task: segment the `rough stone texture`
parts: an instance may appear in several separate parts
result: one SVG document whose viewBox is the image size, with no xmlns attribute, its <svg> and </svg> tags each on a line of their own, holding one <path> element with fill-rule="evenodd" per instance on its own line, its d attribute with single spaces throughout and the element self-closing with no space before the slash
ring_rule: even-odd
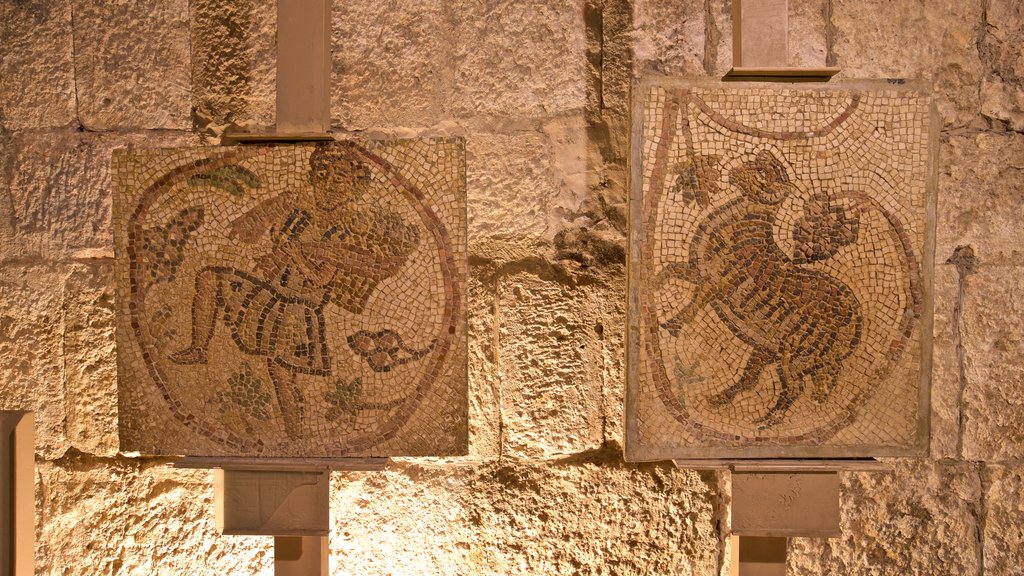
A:
<svg viewBox="0 0 1024 576">
<path fill-rule="evenodd" d="M 451 3 L 452 13 L 458 15 L 453 37 L 458 40 L 453 54 L 456 64 L 454 85 L 451 94 L 451 113 L 459 117 L 475 115 L 531 117 L 556 114 L 583 109 L 586 101 L 586 41 L 582 7 L 574 2 L 548 2 L 544 0 L 526 0 L 519 2 L 502 2 L 471 0 L 459 0 Z"/>
<path fill-rule="evenodd" d="M 982 20 L 982 3 L 956 0 L 940 0 L 905 2 L 892 2 L 888 0 L 832 0 L 832 23 L 835 28 L 834 52 L 843 78 L 883 78 L 924 79 L 933 83 L 938 109 L 948 127 L 968 126 L 979 116 L 980 106 L 978 92 L 983 70 L 977 46 L 979 30 Z"/>
<path fill-rule="evenodd" d="M 64 126 L 75 122 L 75 108 L 70 1 L 35 0 L 22 2 L 3 2 L 0 6 L 0 127 L 10 130 Z"/>
<path fill-rule="evenodd" d="M 1017 0 L 991 0 L 986 3 L 985 35 L 981 43 L 981 53 L 987 72 L 981 87 L 981 111 L 986 117 L 1003 122 L 1011 129 L 1018 132 L 1024 132 L 1024 53 L 1020 50 L 1024 41 L 1024 5 Z"/>
<path fill-rule="evenodd" d="M 509 134 L 480 134 L 468 139 L 466 148 L 467 160 L 468 230 L 470 241 L 492 236 L 534 238 L 542 236 L 547 228 L 549 211 L 549 200 L 554 193 L 549 156 L 549 143 L 543 134 L 535 131 L 519 131 Z"/>
<path fill-rule="evenodd" d="M 639 74 L 651 72 L 668 75 L 685 75 L 702 74 L 705 42 L 705 11 L 704 2 L 697 0 L 633 0 L 634 35 L 633 47 L 634 53 L 634 69 Z"/>
<path fill-rule="evenodd" d="M 79 452 L 111 457 L 118 451 L 116 358 L 114 342 L 114 305 L 113 272 L 110 261 L 102 260 L 73 266 L 64 284 L 64 333 L 63 337 L 64 371 L 64 384 L 67 396 L 67 434 L 71 445 Z"/>
<path fill-rule="evenodd" d="M 788 36 L 789 56 L 787 65 L 794 67 L 819 68 L 826 64 L 827 42 L 826 0 L 789 0 Z M 718 32 L 714 49 L 715 59 L 709 63 L 714 67 L 709 71 L 712 76 L 724 76 L 733 66 L 733 39 L 732 0 L 713 0 L 711 4 L 712 15 Z"/>
<path fill-rule="evenodd" d="M 184 0 L 153 0 L 122 2 L 109 2 L 101 0 L 75 0 L 73 17 L 77 102 L 81 124 L 91 130 L 146 128 L 186 129 L 191 127 L 189 19 L 188 2 Z"/>
<path fill-rule="evenodd" d="M 31 131 L 0 135 L 0 257 L 4 260 L 38 257 L 112 256 L 110 176 L 109 164 L 112 149 L 129 146 L 173 146 L 195 141 L 184 134 L 165 133 L 160 135 L 128 134 L 104 134 L 52 131 Z"/>
<path fill-rule="evenodd" d="M 496 458 L 501 452 L 501 424 L 500 379 L 498 375 L 498 341 L 496 312 L 498 303 L 493 276 L 483 279 L 471 273 L 468 282 L 468 302 L 470 307 L 467 321 L 469 337 L 468 349 L 469 393 L 469 456 L 479 458 Z"/>
<path fill-rule="evenodd" d="M 52 266 L 41 265 L 27 267 L 17 266 L 0 268 L 0 332 L 0 410 L 36 410 L 36 453 L 46 458 L 60 457 L 68 447 L 66 415 L 67 397 L 63 382 L 63 344 L 64 322 L 62 289 L 67 272 Z"/>
<path fill-rule="evenodd" d="M 452 94 L 451 85 L 454 75 L 454 62 L 451 55 L 454 48 L 452 22 L 447 8 L 449 3 L 441 0 L 411 3 L 400 11 L 394 3 L 335 2 L 332 16 L 334 45 L 333 62 L 332 116 L 344 129 L 357 130 L 378 127 L 413 127 L 431 125 L 441 117 L 446 99 Z"/>
<path fill-rule="evenodd" d="M 425 462 L 403 461 L 393 463 L 385 472 L 336 474 L 332 496 L 333 525 L 332 553 L 340 574 L 394 574 L 621 575 L 672 574 L 700 576 L 717 574 L 716 498 L 713 489 L 695 473 L 679 471 L 667 465 L 624 466 L 618 453 L 550 465 L 508 463 L 439 465 Z"/>
<path fill-rule="evenodd" d="M 1024 565 L 1020 560 L 1020 552 L 1024 547 L 1024 526 L 1021 521 L 1024 511 L 1024 469 L 1019 465 L 1014 466 L 987 466 L 985 472 L 985 482 L 986 492 L 984 496 L 987 505 L 983 527 L 984 551 L 984 568 L 986 574 L 1005 576 L 1024 576 Z"/>
<path fill-rule="evenodd" d="M 964 458 L 994 461 L 1024 459 L 1024 369 L 1019 360 L 1024 354 L 1024 339 L 1021 334 L 1024 315 L 1024 285 L 1020 281 L 1024 268 L 1016 266 L 982 266 L 968 280 L 964 305 L 965 315 L 963 336 L 966 358 L 965 370 L 966 378 L 963 409 L 966 417 L 963 433 Z"/>
<path fill-rule="evenodd" d="M 585 312 L 581 293 L 563 283 L 542 279 L 532 274 L 525 273 L 503 278 L 499 287 L 499 360 L 504 454 L 520 458 L 550 457 L 598 448 L 602 442 L 601 396 L 600 383 L 594 377 L 594 367 L 587 362 L 588 347 L 595 345 L 593 323 Z"/>
<path fill-rule="evenodd" d="M 974 247 L 981 261 L 987 264 L 1024 264 L 1024 249 L 1020 245 L 1021 199 L 1024 195 L 1024 135 L 1014 134 L 979 133 L 951 136 L 942 148 L 939 189 L 939 208 L 937 220 L 937 243 L 936 256 L 939 261 L 949 257 L 957 246 L 970 245 Z"/>
<path fill-rule="evenodd" d="M 964 576 L 979 576 L 978 507 L 981 491 L 981 483 L 976 464 L 967 463 L 902 460 L 892 460 L 893 472 L 842 473 L 841 525 L 844 536 L 834 539 L 792 539 L 790 547 L 789 573 L 795 576 L 837 574 L 848 576 L 871 575 L 954 574 Z"/>
<path fill-rule="evenodd" d="M 346 131 L 465 134 L 469 153 L 471 457 L 467 459 L 397 462 L 385 473 L 335 475 L 332 547 L 334 574 L 720 574 L 730 559 L 716 526 L 727 522 L 728 486 L 662 466 L 626 466 L 620 455 L 624 352 L 625 168 L 629 75 L 642 72 L 719 76 L 731 67 L 731 7 L 723 0 L 586 0 L 579 2 L 469 0 L 412 2 L 335 1 L 333 122 Z M 38 409 L 38 574 L 268 574 L 272 568 L 270 538 L 219 537 L 213 530 L 211 474 L 168 470 L 160 461 L 109 457 L 115 441 L 109 287 L 109 159 L 112 148 L 197 143 L 198 135 L 138 128 L 177 128 L 214 136 L 228 128 L 271 124 L 274 119 L 274 0 L 19 1 L 0 5 L 0 407 Z M 809 63 L 826 51 L 847 77 L 918 77 L 932 81 L 947 128 L 940 157 L 932 456 L 928 461 L 897 461 L 894 474 L 845 474 L 842 539 L 795 541 L 790 574 L 981 574 L 1020 574 L 1022 472 L 1016 463 L 992 464 L 1024 457 L 1020 347 L 1022 258 L 1018 230 L 1024 189 L 1022 123 L 1021 3 L 1017 1 L 791 0 L 794 57 Z M 960 301 L 957 269 L 944 263 L 959 245 L 972 245 L 981 265 L 966 280 L 966 298 Z M 960 383 L 966 384 L 964 453 L 959 455 Z M 128 134 L 89 134 L 74 130 L 80 116 L 86 130 L 137 130 Z"/>
<path fill-rule="evenodd" d="M 238 0 L 227 3 L 217 0 L 194 0 L 189 3 L 191 18 L 191 71 L 193 119 L 196 128 L 218 136 L 227 128 L 253 129 L 275 123 L 276 109 L 276 2 L 272 0 Z"/>
<path fill-rule="evenodd" d="M 163 463 L 143 462 L 133 459 L 92 459 L 70 456 L 55 462 L 44 462 L 38 466 L 36 490 L 37 514 L 36 575 L 93 576 L 99 574 L 240 574 L 267 574 L 273 570 L 272 538 L 221 536 L 214 527 L 213 472 L 176 470 Z"/>
<path fill-rule="evenodd" d="M 957 306 L 961 299 L 959 276 L 956 268 L 950 264 L 942 264 L 943 260 L 939 259 L 935 267 L 934 280 L 933 351 L 931 382 L 931 423 L 930 458 L 955 458 L 959 456 L 960 446 L 960 397 L 962 389 L 962 382 L 960 374 L 961 364 L 958 346 L 959 319 Z"/>
</svg>

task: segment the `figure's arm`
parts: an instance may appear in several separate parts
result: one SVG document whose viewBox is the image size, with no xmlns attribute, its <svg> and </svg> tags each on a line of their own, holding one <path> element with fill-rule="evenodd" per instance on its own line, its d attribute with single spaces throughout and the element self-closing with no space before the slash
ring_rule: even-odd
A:
<svg viewBox="0 0 1024 576">
<path fill-rule="evenodd" d="M 293 194 L 286 192 L 262 202 L 254 208 L 231 222 L 230 227 L 230 236 L 246 243 L 254 243 L 267 231 L 270 225 L 282 219 L 287 213 L 290 206 L 294 205 L 296 200 Z"/>
</svg>

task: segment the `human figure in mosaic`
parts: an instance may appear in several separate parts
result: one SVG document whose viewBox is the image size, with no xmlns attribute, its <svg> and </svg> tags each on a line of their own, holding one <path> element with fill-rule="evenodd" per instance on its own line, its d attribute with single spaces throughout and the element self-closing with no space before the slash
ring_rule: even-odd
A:
<svg viewBox="0 0 1024 576">
<path fill-rule="evenodd" d="M 767 429 L 781 422 L 789 408 L 803 392 L 806 378 L 813 385 L 812 398 L 823 402 L 836 386 L 843 364 L 860 342 L 863 321 L 860 303 L 847 285 L 827 273 L 800 265 L 833 257 L 841 247 L 857 242 L 858 220 L 847 215 L 842 207 L 831 205 L 828 194 L 821 191 L 805 201 L 804 214 L 796 223 L 794 258 L 790 258 L 775 242 L 774 225 L 783 200 L 800 192 L 790 180 L 783 162 L 768 151 L 760 151 L 753 161 L 744 163 L 730 173 L 730 181 L 740 189 L 741 196 L 715 210 L 704 219 L 690 245 L 689 261 L 667 265 L 665 275 L 677 277 L 696 285 L 695 293 L 687 305 L 661 326 L 674 336 L 708 305 L 736 337 L 753 348 L 739 381 L 710 398 L 712 406 L 727 406 L 739 394 L 755 387 L 763 370 L 774 364 L 780 384 L 775 403 L 755 422 Z M 681 171 L 684 186 L 703 186 L 696 170 Z M 707 194 L 696 191 L 688 196 L 707 205 Z M 702 167 L 717 166 L 717 158 L 697 163 Z"/>
<path fill-rule="evenodd" d="M 325 331 L 324 309 L 330 302 L 353 314 L 360 314 L 379 282 L 396 274 L 420 243 L 419 228 L 405 223 L 398 214 L 353 206 L 353 202 L 367 193 L 371 182 L 370 170 L 350 152 L 350 147 L 342 142 L 318 146 L 311 155 L 309 177 L 313 193 L 313 203 L 290 191 L 269 199 L 231 223 L 231 236 L 247 243 L 254 243 L 270 230 L 272 251 L 258 258 L 254 272 L 219 266 L 204 267 L 196 276 L 192 312 L 191 342 L 188 347 L 169 356 L 177 364 L 205 364 L 208 360 L 208 349 L 219 317 L 238 349 L 245 354 L 265 357 L 288 435 L 299 437 L 305 397 L 296 384 L 297 374 L 324 376 L 331 375 L 331 361 Z"/>
</svg>

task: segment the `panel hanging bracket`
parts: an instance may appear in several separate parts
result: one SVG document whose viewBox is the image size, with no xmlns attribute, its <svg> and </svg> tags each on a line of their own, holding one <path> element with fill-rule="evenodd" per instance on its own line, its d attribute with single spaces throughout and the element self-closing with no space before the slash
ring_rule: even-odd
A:
<svg viewBox="0 0 1024 576">
<path fill-rule="evenodd" d="M 722 80 L 731 81 L 824 82 L 841 71 L 836 67 L 789 67 L 788 0 L 733 0 L 732 7 L 733 35 L 733 67 Z"/>
</svg>

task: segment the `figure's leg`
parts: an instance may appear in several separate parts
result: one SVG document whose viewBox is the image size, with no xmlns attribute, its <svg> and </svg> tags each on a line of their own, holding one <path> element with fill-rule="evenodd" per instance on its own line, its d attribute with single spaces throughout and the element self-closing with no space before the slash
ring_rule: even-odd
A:
<svg viewBox="0 0 1024 576">
<path fill-rule="evenodd" d="M 803 380 L 804 374 L 791 368 L 790 363 L 792 353 L 785 349 L 780 356 L 780 360 L 777 369 L 777 374 L 780 381 L 779 393 L 775 403 L 764 416 L 753 421 L 759 425 L 759 429 L 765 430 L 773 427 L 781 422 L 790 408 L 803 392 L 804 386 Z"/>
<path fill-rule="evenodd" d="M 197 275 L 195 281 L 195 293 L 192 306 L 192 317 L 191 340 L 190 346 L 169 356 L 172 361 L 179 364 L 202 364 L 207 362 L 207 349 L 214 332 L 217 312 L 221 309 L 221 303 L 217 293 L 217 286 L 220 279 L 220 272 L 208 268 L 200 271 Z"/>
<path fill-rule="evenodd" d="M 281 411 L 287 435 L 293 439 L 298 439 L 301 435 L 301 426 L 304 410 L 304 399 L 296 384 L 296 376 L 294 371 L 280 365 L 272 358 L 267 358 L 267 364 L 271 380 L 274 385 L 276 394 Z"/>
<path fill-rule="evenodd" d="M 712 406 L 719 407 L 726 405 L 732 402 L 736 395 L 742 392 L 752 389 L 756 384 L 764 367 L 773 361 L 774 357 L 769 354 L 754 350 L 744 369 L 744 371 L 739 381 L 723 391 L 710 397 L 709 401 Z"/>
<path fill-rule="evenodd" d="M 659 325 L 668 331 L 673 337 L 678 336 L 683 324 L 689 323 L 703 308 L 709 304 L 715 295 L 714 288 L 709 284 L 699 284 L 695 293 L 688 304 L 669 320 Z"/>
</svg>

